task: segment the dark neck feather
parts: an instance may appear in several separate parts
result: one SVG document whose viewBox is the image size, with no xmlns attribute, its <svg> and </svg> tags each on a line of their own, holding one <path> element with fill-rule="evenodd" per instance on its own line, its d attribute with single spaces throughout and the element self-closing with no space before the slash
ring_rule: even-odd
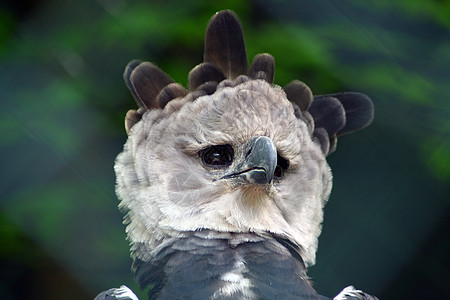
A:
<svg viewBox="0 0 450 300">
<path fill-rule="evenodd" d="M 204 230 L 186 233 L 184 238 L 169 239 L 153 259 L 144 259 L 148 251 L 144 245 L 135 245 L 133 269 L 137 280 L 143 289 L 149 288 L 149 299 L 208 299 L 222 289 L 226 289 L 235 284 L 236 292 L 226 297 L 222 295 L 221 299 L 241 299 L 249 295 L 254 295 L 256 299 L 322 299 L 311 286 L 307 278 L 305 266 L 296 246 L 285 239 L 273 235 L 259 236 L 252 234 L 223 234 Z"/>
</svg>

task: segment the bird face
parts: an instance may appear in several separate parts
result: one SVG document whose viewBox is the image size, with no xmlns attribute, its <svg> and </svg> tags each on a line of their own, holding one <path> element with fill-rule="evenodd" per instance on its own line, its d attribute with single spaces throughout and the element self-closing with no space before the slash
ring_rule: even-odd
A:
<svg viewBox="0 0 450 300">
<path fill-rule="evenodd" d="M 318 237 L 321 231 L 322 211 L 331 189 L 331 173 L 319 145 L 313 141 L 311 130 L 303 120 L 295 116 L 293 106 L 281 88 L 261 80 L 246 80 L 233 86 L 219 85 L 215 93 L 200 97 L 193 101 L 182 98 L 173 101 L 172 105 L 162 109 L 149 110 L 143 116 L 141 121 L 132 127 L 123 153 L 118 156 L 115 168 L 117 175 L 117 192 L 122 201 L 120 206 L 127 211 L 128 234 L 132 243 L 146 243 L 153 250 L 168 237 L 182 236 L 183 232 L 207 229 L 222 232 L 250 232 L 261 235 L 272 233 L 285 237 L 301 246 L 301 255 L 307 264 L 314 263 Z M 181 109 L 172 111 L 179 101 Z"/>
</svg>

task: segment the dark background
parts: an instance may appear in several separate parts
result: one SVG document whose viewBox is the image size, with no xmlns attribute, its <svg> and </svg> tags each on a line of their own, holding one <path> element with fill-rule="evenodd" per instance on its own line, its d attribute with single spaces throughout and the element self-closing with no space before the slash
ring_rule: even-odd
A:
<svg viewBox="0 0 450 300">
<path fill-rule="evenodd" d="M 249 59 L 259 52 L 270 52 L 276 59 L 275 83 L 283 85 L 296 78 L 306 82 L 316 95 L 349 90 L 365 92 L 373 99 L 376 111 L 374 123 L 363 131 L 340 138 L 337 151 L 328 158 L 334 173 L 334 188 L 327 206 L 316 264 L 309 272 L 318 291 L 332 297 L 346 286 L 352 284 L 383 299 L 444 299 L 450 296 L 449 232 L 450 184 L 450 70 L 450 1 L 379 0 L 375 1 L 281 1 L 213 1 L 23 0 L 0 3 L 0 299 L 91 299 L 101 290 L 125 284 L 138 291 L 130 270 L 131 261 L 114 190 L 113 164 L 126 139 L 123 123 L 125 112 L 136 106 L 122 79 L 122 73 L 129 60 L 136 58 L 154 62 L 179 82 L 186 85 L 188 71 L 202 60 L 204 29 L 213 12 L 226 8 L 233 9 L 240 17 L 244 28 Z"/>
</svg>

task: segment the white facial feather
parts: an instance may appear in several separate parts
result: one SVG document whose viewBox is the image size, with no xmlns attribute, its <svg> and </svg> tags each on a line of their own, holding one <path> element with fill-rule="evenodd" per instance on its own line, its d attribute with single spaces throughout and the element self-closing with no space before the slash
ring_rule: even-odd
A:
<svg viewBox="0 0 450 300">
<path fill-rule="evenodd" d="M 157 109 L 146 112 L 139 123 L 133 126 L 123 152 L 117 158 L 115 168 L 117 176 L 117 193 L 121 201 L 120 206 L 129 212 L 126 219 L 128 236 L 132 244 L 139 242 L 147 244 L 150 249 L 154 249 L 167 238 L 188 230 L 209 229 L 222 232 L 253 232 L 262 234 L 268 232 L 280 234 L 299 244 L 303 248 L 301 255 L 307 265 L 314 264 L 318 238 L 323 217 L 323 208 L 331 189 L 331 173 L 319 146 L 312 141 L 310 130 L 304 122 L 294 116 L 293 108 L 281 88 L 261 80 L 250 80 L 234 87 L 219 87 L 213 95 L 200 97 L 193 102 L 184 103 L 181 109 L 173 111 Z M 198 152 L 208 146 L 220 144 L 231 144 L 237 157 L 242 154 L 243 145 L 253 136 L 266 136 L 272 139 L 280 155 L 289 161 L 289 167 L 282 180 L 274 182 L 268 190 L 250 186 L 234 186 L 228 180 L 220 179 L 225 171 L 208 169 L 202 165 Z"/>
</svg>

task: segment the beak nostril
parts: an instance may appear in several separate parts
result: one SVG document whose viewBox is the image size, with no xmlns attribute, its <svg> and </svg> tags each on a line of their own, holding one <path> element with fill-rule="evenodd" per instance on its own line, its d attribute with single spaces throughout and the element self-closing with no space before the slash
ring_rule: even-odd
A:
<svg viewBox="0 0 450 300">
<path fill-rule="evenodd" d="M 249 158 L 248 157 L 251 153 L 253 148 L 251 147 L 247 152 L 245 158 Z"/>
</svg>

